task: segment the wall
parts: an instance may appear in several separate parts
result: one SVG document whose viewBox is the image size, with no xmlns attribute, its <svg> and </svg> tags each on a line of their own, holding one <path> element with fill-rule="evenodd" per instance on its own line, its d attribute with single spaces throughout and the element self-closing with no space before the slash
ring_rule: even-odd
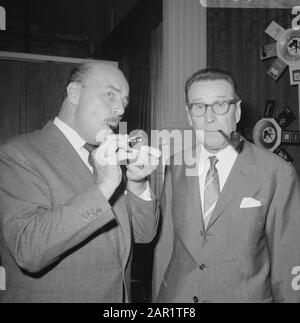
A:
<svg viewBox="0 0 300 323">
<path fill-rule="evenodd" d="M 1 5 L 6 9 L 7 15 L 7 31 L 0 33 L 0 50 L 32 53 L 61 56 L 82 57 L 91 57 L 96 49 L 100 46 L 103 41 L 124 18 L 132 9 L 139 0 L 90 0 L 86 1 L 78 0 L 42 0 L 1 0 Z"/>
<path fill-rule="evenodd" d="M 200 5 L 198 0 L 163 0 L 163 20 L 161 28 L 161 33 L 157 32 L 152 40 L 155 50 L 152 54 L 152 129 L 160 130 L 163 129 L 188 129 L 189 126 L 186 108 L 184 88 L 185 80 L 197 70 L 206 66 L 206 10 Z M 162 185 L 164 169 L 163 164 L 152 177 L 153 185 L 156 195 L 160 196 Z M 174 147 L 174 151 L 182 150 L 181 145 Z"/>
<path fill-rule="evenodd" d="M 293 130 L 298 130 L 299 118 L 299 112 L 298 91 L 297 87 L 290 86 L 290 82 L 288 68 L 284 73 L 282 77 L 277 82 L 265 74 L 276 59 L 264 61 L 260 61 L 260 46 L 274 42 L 275 41 L 266 34 L 265 30 L 273 20 L 285 28 L 291 28 L 291 10 L 271 9 L 207 9 L 207 58 L 209 67 L 218 67 L 232 71 L 237 80 L 239 97 L 243 100 L 242 111 L 242 119 L 240 125 L 240 129 L 245 137 L 250 140 L 252 139 L 252 130 L 255 124 L 262 116 L 265 108 L 266 100 L 276 100 L 278 103 L 277 115 L 288 105 L 297 114 L 298 120 L 289 126 L 288 129 Z M 294 159 L 294 165 L 299 175 L 300 173 L 300 147 L 285 146 L 286 150 Z"/>
<path fill-rule="evenodd" d="M 104 0 L 107 16 L 108 18 L 107 23 L 107 27 L 109 27 L 110 31 L 119 25 L 119 24 L 122 20 L 130 11 L 138 1 L 139 0 Z"/>
</svg>

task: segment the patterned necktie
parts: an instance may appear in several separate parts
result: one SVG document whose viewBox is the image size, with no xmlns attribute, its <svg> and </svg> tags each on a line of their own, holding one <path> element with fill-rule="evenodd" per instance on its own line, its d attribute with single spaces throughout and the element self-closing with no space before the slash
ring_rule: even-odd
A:
<svg viewBox="0 0 300 323">
<path fill-rule="evenodd" d="M 204 203 L 204 219 L 205 229 L 207 228 L 215 207 L 220 194 L 220 190 L 219 179 L 218 171 L 216 167 L 218 160 L 216 156 L 211 156 L 213 157 L 209 157 L 210 163 L 210 168 L 207 173 L 205 182 Z"/>
<path fill-rule="evenodd" d="M 85 148 L 89 153 L 88 161 L 90 165 L 92 168 L 94 164 L 93 161 L 92 156 L 92 152 L 98 147 L 87 143 L 83 146 L 84 150 Z"/>
</svg>

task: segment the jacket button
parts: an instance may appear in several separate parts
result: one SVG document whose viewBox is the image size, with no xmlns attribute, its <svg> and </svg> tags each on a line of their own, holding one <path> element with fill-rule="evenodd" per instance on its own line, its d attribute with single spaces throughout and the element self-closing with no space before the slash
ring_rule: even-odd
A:
<svg viewBox="0 0 300 323">
<path fill-rule="evenodd" d="M 205 264 L 201 264 L 199 267 L 199 268 L 202 272 L 206 267 L 206 265 Z"/>
<path fill-rule="evenodd" d="M 198 303 L 199 301 L 198 297 L 194 296 L 193 299 L 194 303 Z"/>
</svg>

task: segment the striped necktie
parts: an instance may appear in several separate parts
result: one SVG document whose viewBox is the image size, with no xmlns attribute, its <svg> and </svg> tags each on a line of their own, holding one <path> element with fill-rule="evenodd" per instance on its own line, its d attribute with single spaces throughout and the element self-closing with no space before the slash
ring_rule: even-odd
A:
<svg viewBox="0 0 300 323">
<path fill-rule="evenodd" d="M 219 177 L 217 168 L 216 167 L 218 160 L 216 156 L 211 156 L 213 157 L 209 157 L 210 163 L 210 168 L 207 173 L 205 182 L 204 203 L 204 219 L 205 229 L 206 229 L 208 225 L 218 200 L 220 193 Z"/>
</svg>

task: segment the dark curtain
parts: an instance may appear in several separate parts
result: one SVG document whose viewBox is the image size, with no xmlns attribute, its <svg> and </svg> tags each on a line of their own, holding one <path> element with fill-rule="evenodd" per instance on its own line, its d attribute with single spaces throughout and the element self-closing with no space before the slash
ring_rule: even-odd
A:
<svg viewBox="0 0 300 323">
<path fill-rule="evenodd" d="M 76 65 L 67 63 L 35 62 L 28 62 L 4 60 L 0 62 L 0 143 L 4 142 L 8 139 L 19 134 L 31 132 L 41 128 L 51 119 L 57 116 L 64 98 L 64 87 L 70 71 Z"/>
<path fill-rule="evenodd" d="M 34 131 L 44 126 L 49 120 L 54 118 L 58 114 L 65 95 L 63 90 L 70 71 L 75 66 L 73 64 L 30 62 L 2 60 L 0 63 L 0 145 L 8 139 L 17 135 Z M 1 264 L 1 254 L 0 256 L 0 266 Z"/>
<path fill-rule="evenodd" d="M 124 117 L 123 121 L 127 122 L 128 130 L 128 135 L 132 130 L 141 129 L 145 131 L 150 135 L 151 125 L 151 90 L 150 67 L 150 32 L 144 39 L 137 44 L 135 48 L 126 55 L 123 58 L 120 62 L 120 68 L 124 73 L 130 85 L 130 101 Z"/>
<path fill-rule="evenodd" d="M 298 130 L 299 118 L 298 90 L 296 86 L 290 86 L 290 81 L 288 68 L 284 73 L 282 77 L 276 82 L 266 74 L 268 70 L 276 58 L 265 61 L 261 61 L 259 55 L 261 46 L 268 43 L 276 42 L 264 32 L 272 21 L 276 22 L 286 29 L 291 28 L 291 10 L 267 9 L 207 9 L 207 49 L 208 67 L 217 67 L 229 70 L 235 75 L 238 85 L 238 92 L 243 101 L 242 119 L 239 126 L 241 131 L 246 138 L 252 140 L 252 130 L 256 122 L 262 117 L 266 100 L 274 100 L 278 101 L 277 116 L 287 105 L 295 112 L 298 118 L 295 122 L 287 128 L 291 130 Z M 300 151 L 299 147 L 295 147 L 285 146 L 286 149 L 294 159 L 294 165 L 300 175 Z"/>
<path fill-rule="evenodd" d="M 124 56 L 120 62 L 120 68 L 124 73 L 130 85 L 130 102 L 126 110 L 123 121 L 127 123 L 127 130 L 129 135 L 132 130 L 141 129 L 147 133 L 150 141 L 151 125 L 151 70 L 150 61 L 151 43 L 150 32 L 146 32 L 143 39 L 137 40 L 136 45 Z M 151 301 L 152 261 L 153 261 L 153 244 L 134 244 L 133 251 L 132 280 L 132 301 L 135 303 L 145 303 Z"/>
</svg>

